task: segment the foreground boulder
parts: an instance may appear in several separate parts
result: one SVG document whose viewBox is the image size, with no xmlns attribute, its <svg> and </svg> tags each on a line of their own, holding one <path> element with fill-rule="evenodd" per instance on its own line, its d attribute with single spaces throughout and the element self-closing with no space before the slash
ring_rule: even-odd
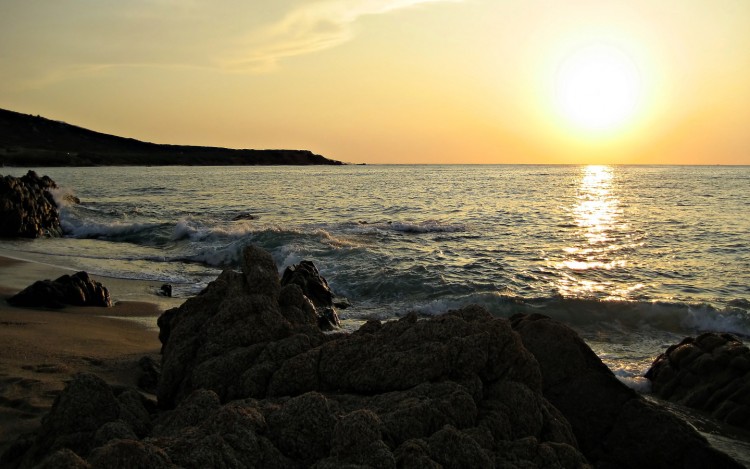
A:
<svg viewBox="0 0 750 469">
<path fill-rule="evenodd" d="M 199 295 L 159 317 L 163 354 L 156 403 L 139 401 L 130 390 L 109 393 L 94 379 L 79 376 L 61 395 L 36 436 L 18 442 L 0 461 L 2 467 L 118 467 L 409 468 L 448 468 L 729 467 L 742 467 L 710 447 L 691 427 L 649 406 L 617 380 L 572 331 L 542 316 L 520 316 L 511 321 L 494 317 L 483 307 L 470 306 L 425 320 L 412 313 L 392 322 L 369 321 L 353 334 L 321 332 L 313 303 L 298 284 L 282 285 L 270 254 L 252 247 L 243 251 L 242 272 L 225 271 Z M 73 397 L 87 394 L 80 388 L 89 386 L 92 399 L 85 402 Z M 83 422 L 80 428 L 64 422 L 63 415 Z"/>
<path fill-rule="evenodd" d="M 29 171 L 26 175 L 20 178 L 9 176 L 0 177 L 0 231 L 0 237 L 15 237 L 34 238 L 46 236 L 60 236 L 62 232 L 56 204 L 49 190 L 57 187 L 54 181 L 46 176 L 40 178 L 34 171 Z"/>
<path fill-rule="evenodd" d="M 653 392 L 660 397 L 686 406 L 706 411 L 718 420 L 750 430 L 750 350 L 736 337 L 730 334 L 704 333 L 695 338 L 687 337 L 679 343 L 671 346 L 657 358 L 645 376 L 652 382 Z"/>
<path fill-rule="evenodd" d="M 583 453 L 592 461 L 603 467 L 742 467 L 727 456 L 715 450 L 690 426 L 663 409 L 642 399 L 631 389 L 622 384 L 572 329 L 543 315 L 518 315 L 511 318 L 514 330 L 519 333 L 524 345 L 534 356 L 539 364 L 544 379 L 543 394 L 554 406 L 562 412 L 570 423 Z"/>
<path fill-rule="evenodd" d="M 53 281 L 49 280 L 38 281 L 7 300 L 12 306 L 31 307 L 40 307 L 61 308 L 67 305 L 80 306 L 92 306 L 107 307 L 112 306 L 109 290 L 99 282 L 95 281 L 85 272 L 81 271 L 71 275 L 64 275 Z"/>
<path fill-rule="evenodd" d="M 114 439 L 137 439 L 145 436 L 151 431 L 151 413 L 155 406 L 133 389 L 113 389 L 100 378 L 92 374 L 78 374 L 55 400 L 50 412 L 43 420 L 41 427 L 33 438 L 21 438 L 0 457 L 0 467 L 34 467 L 47 459 L 46 467 L 89 467 L 79 456 L 89 454 L 93 449 Z M 84 464 L 66 465 L 76 460 Z"/>
</svg>

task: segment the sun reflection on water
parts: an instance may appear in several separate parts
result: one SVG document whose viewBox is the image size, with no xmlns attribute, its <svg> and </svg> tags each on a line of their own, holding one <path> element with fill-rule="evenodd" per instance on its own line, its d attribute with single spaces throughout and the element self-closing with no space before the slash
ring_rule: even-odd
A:
<svg viewBox="0 0 750 469">
<path fill-rule="evenodd" d="M 579 191 L 578 202 L 573 211 L 576 217 L 576 224 L 585 230 L 585 235 L 590 245 L 598 245 L 609 242 L 608 232 L 616 221 L 618 200 L 612 194 L 612 173 L 611 168 L 604 166 L 586 166 L 584 172 Z"/>
<path fill-rule="evenodd" d="M 573 206 L 569 210 L 575 231 L 569 245 L 563 248 L 563 259 L 555 265 L 562 275 L 555 286 L 563 296 L 595 296 L 610 299 L 619 299 L 628 298 L 632 292 L 644 286 L 640 284 L 628 286 L 622 284 L 616 284 L 610 280 L 605 281 L 597 275 L 597 271 L 624 268 L 627 264 L 626 249 L 633 246 L 629 244 L 628 226 L 622 219 L 622 210 L 618 196 L 613 168 L 608 166 L 593 165 L 582 168 L 580 181 Z"/>
</svg>

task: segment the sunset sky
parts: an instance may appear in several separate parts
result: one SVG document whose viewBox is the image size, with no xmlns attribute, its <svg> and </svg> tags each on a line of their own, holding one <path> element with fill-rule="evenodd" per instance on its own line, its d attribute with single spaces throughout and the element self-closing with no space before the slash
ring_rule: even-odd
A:
<svg viewBox="0 0 750 469">
<path fill-rule="evenodd" d="M 352 163 L 563 163 L 750 164 L 750 0 L 570 0 L 277 0 L 273 1 L 223 0 L 3 0 L 0 4 L 0 108 L 44 116 L 103 132 L 152 142 L 250 148 L 300 148 Z"/>
</svg>

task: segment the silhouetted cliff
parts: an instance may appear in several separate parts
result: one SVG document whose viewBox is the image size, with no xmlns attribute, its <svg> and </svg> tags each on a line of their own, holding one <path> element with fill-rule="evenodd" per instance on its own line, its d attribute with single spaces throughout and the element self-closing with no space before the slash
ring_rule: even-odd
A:
<svg viewBox="0 0 750 469">
<path fill-rule="evenodd" d="M 156 144 L 101 133 L 37 116 L 33 116 L 0 109 L 0 166 L 103 166 L 126 165 L 338 165 L 342 163 L 305 150 L 257 150 Z"/>
</svg>

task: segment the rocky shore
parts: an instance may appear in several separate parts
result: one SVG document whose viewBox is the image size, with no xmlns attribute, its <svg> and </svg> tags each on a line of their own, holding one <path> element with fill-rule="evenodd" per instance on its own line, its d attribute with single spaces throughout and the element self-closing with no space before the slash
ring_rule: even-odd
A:
<svg viewBox="0 0 750 469">
<path fill-rule="evenodd" d="M 45 236 L 60 236 L 62 232 L 56 203 L 49 190 L 57 187 L 54 181 L 47 176 L 40 177 L 33 171 L 29 171 L 25 176 L 18 178 L 10 176 L 0 177 L 0 232 L 0 237 L 9 238 L 19 237 L 26 238 L 35 238 Z"/>
<path fill-rule="evenodd" d="M 750 431 L 750 349 L 732 334 L 705 333 L 695 337 L 689 337 L 670 347 L 656 359 L 646 376 L 653 384 L 653 392 L 661 398 L 710 413 L 712 418 Z"/>
<path fill-rule="evenodd" d="M 541 315 L 516 315 L 509 320 L 495 317 L 479 306 L 469 306 L 426 320 L 411 314 L 390 322 L 369 321 L 353 334 L 321 331 L 321 310 L 297 282 L 282 283 L 270 254 L 250 246 L 243 253 L 242 272 L 225 271 L 200 294 L 160 316 L 161 366 L 154 399 L 139 389 L 110 385 L 93 374 L 78 374 L 58 397 L 38 431 L 18 439 L 0 459 L 1 467 L 291 467 L 499 467 L 518 468 L 541 467 L 743 467 L 711 447 L 692 427 L 623 386 L 571 328 Z"/>
</svg>

